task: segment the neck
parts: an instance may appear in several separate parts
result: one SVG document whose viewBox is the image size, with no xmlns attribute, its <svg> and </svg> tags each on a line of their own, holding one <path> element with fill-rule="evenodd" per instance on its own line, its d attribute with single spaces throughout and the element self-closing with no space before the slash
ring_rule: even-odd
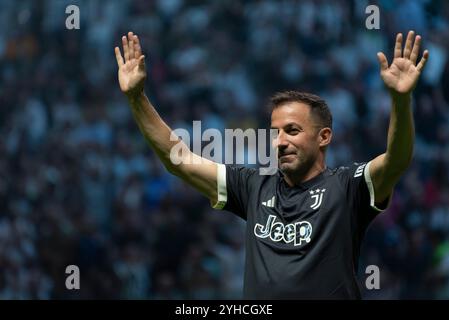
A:
<svg viewBox="0 0 449 320">
<path fill-rule="evenodd" d="M 297 175 L 290 175 L 284 174 L 284 178 L 288 185 L 291 187 L 298 185 L 307 181 L 317 176 L 321 173 L 326 169 L 326 166 L 324 162 L 319 163 L 317 162 L 308 170 L 304 173 L 299 172 Z"/>
</svg>

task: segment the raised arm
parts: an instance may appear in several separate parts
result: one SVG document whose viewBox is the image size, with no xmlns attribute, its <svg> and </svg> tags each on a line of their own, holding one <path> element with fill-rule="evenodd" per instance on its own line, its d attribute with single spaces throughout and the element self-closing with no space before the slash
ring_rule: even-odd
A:
<svg viewBox="0 0 449 320">
<path fill-rule="evenodd" d="M 415 38 L 414 31 L 410 31 L 407 36 L 404 50 L 402 50 L 402 33 L 397 34 L 394 52 L 394 59 L 389 67 L 385 54 L 381 52 L 377 54 L 380 65 L 380 75 L 391 95 L 392 105 L 388 134 L 387 148 L 385 153 L 372 160 L 370 165 L 369 170 L 375 193 L 375 204 L 382 204 L 391 194 L 395 185 L 398 181 L 411 162 L 413 154 L 414 134 L 414 127 L 411 103 L 411 96 L 416 84 L 429 56 L 428 50 L 424 51 L 423 56 L 418 64 L 416 64 L 419 53 L 421 38 L 418 34 Z"/>
<path fill-rule="evenodd" d="M 134 118 L 137 123 L 140 130 L 147 142 L 156 153 L 169 172 L 181 178 L 194 187 L 210 199 L 211 203 L 215 204 L 217 200 L 217 164 L 201 157 L 190 151 L 187 145 L 174 135 L 169 127 L 161 118 L 144 93 L 144 84 L 146 77 L 145 57 L 142 53 L 139 38 L 130 31 L 127 37 L 123 36 L 122 41 L 124 56 L 124 60 L 118 47 L 115 47 L 115 53 L 119 69 L 118 76 L 121 91 L 127 96 Z M 175 153 L 171 152 L 175 145 L 179 151 Z"/>
</svg>

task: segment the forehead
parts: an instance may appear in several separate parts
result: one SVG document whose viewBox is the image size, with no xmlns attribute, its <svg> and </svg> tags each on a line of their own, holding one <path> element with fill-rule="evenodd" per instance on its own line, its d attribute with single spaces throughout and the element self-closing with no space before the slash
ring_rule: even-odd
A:
<svg viewBox="0 0 449 320">
<path fill-rule="evenodd" d="M 273 127 L 280 128 L 288 124 L 295 123 L 304 126 L 311 124 L 310 106 L 306 104 L 299 102 L 289 102 L 278 107 L 272 111 L 271 118 L 271 126 Z"/>
</svg>

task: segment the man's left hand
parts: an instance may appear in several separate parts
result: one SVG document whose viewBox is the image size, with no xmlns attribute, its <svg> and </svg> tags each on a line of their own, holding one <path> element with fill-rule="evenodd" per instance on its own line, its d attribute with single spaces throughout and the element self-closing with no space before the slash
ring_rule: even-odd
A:
<svg viewBox="0 0 449 320">
<path fill-rule="evenodd" d="M 421 73 L 424 68 L 429 56 L 428 50 L 425 50 L 421 59 L 417 65 L 416 64 L 419 52 L 421 41 L 421 37 L 418 35 L 415 36 L 413 31 L 409 31 L 406 41 L 404 50 L 402 50 L 402 33 L 397 34 L 394 52 L 394 59 L 390 66 L 384 53 L 380 52 L 377 54 L 381 69 L 380 73 L 383 81 L 392 94 L 401 96 L 410 94 L 415 87 Z"/>
</svg>

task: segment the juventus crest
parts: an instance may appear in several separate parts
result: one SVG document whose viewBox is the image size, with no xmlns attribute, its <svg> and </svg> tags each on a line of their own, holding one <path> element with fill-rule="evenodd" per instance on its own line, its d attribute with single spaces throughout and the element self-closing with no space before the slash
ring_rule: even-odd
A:
<svg viewBox="0 0 449 320">
<path fill-rule="evenodd" d="M 311 197 L 314 201 L 314 203 L 310 206 L 312 209 L 316 209 L 319 208 L 322 202 L 324 191 L 325 193 L 326 189 L 315 189 L 317 190 L 312 190 L 310 191 Z"/>
</svg>

